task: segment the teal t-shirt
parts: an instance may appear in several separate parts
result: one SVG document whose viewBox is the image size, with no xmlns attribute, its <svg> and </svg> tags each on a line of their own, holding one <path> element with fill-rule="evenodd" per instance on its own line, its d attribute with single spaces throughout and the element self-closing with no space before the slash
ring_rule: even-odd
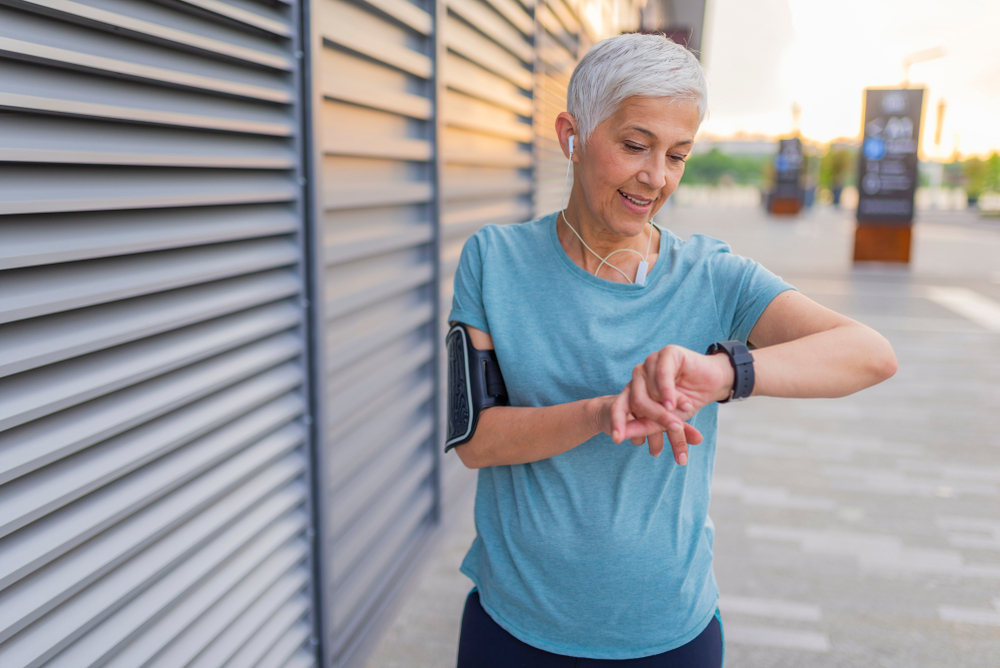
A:
<svg viewBox="0 0 1000 668">
<path fill-rule="evenodd" d="M 604 433 L 558 456 L 524 465 L 486 467 L 479 472 L 475 509 L 477 535 L 461 567 L 478 587 L 483 608 L 502 627 L 524 642 L 546 651 L 583 658 L 632 659 L 669 651 L 694 639 L 711 621 L 719 596 L 712 567 L 714 529 L 707 513 L 716 445 L 718 404 L 709 404 L 690 420 L 704 435 L 704 444 L 690 447 L 688 466 L 676 466 L 668 448 L 662 457 L 650 458 L 647 447 L 615 443 Z M 665 230 L 661 233 L 659 255 L 644 286 L 611 282 L 588 274 L 568 257 L 558 241 L 555 213 L 525 224 L 483 227 L 466 242 L 459 262 L 450 321 L 462 322 L 491 334 L 512 406 L 548 406 L 620 392 L 630 379 L 632 368 L 653 352 L 673 343 L 703 353 L 713 341 L 746 340 L 758 317 L 775 296 L 792 287 L 753 261 L 731 253 L 726 243 L 698 234 L 686 242 Z"/>
</svg>

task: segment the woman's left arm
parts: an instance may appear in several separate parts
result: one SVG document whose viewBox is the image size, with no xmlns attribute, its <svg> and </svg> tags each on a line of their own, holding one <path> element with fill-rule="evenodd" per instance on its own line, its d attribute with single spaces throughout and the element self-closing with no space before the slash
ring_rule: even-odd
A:
<svg viewBox="0 0 1000 668">
<path fill-rule="evenodd" d="M 807 398 L 846 396 L 888 379 L 896 372 L 897 362 L 892 347 L 882 335 L 868 327 L 822 306 L 797 292 L 789 290 L 778 295 L 766 308 L 751 331 L 748 341 L 757 349 L 753 351 L 755 379 L 753 395 Z"/>
</svg>

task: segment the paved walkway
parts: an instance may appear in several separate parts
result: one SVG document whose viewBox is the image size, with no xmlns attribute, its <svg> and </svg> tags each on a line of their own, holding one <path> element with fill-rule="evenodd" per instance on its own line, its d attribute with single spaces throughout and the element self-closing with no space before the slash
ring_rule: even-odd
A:
<svg viewBox="0 0 1000 668">
<path fill-rule="evenodd" d="M 681 236 L 703 233 L 729 240 L 735 252 L 755 258 L 819 302 L 877 328 L 893 343 L 901 366 L 898 374 L 887 383 L 845 399 L 795 401 L 759 398 L 723 408 L 711 514 L 717 528 L 716 563 L 727 641 L 727 667 L 1000 667 L 1000 227 L 937 216 L 916 225 L 913 267 L 851 268 L 852 223 L 847 216 L 829 208 L 795 220 L 771 220 L 755 209 L 677 208 L 660 217 L 661 222 Z M 456 569 L 474 533 L 470 507 L 464 511 L 368 664 L 368 668 L 454 667 L 461 606 L 470 584 Z"/>
</svg>

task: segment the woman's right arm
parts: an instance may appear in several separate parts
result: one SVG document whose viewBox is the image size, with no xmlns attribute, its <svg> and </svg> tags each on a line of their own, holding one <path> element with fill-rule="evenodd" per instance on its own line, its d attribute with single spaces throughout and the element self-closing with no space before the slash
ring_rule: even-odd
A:
<svg viewBox="0 0 1000 668">
<path fill-rule="evenodd" d="M 473 438 L 454 449 L 464 465 L 474 469 L 490 466 L 522 464 L 543 460 L 570 450 L 600 433 L 611 433 L 611 407 L 617 396 L 609 395 L 545 407 L 520 407 L 502 406 L 486 409 L 481 413 Z M 664 427 L 649 420 L 633 420 L 628 422 L 616 442 L 629 438 L 641 444 L 649 434 L 661 434 Z M 472 345 L 479 350 L 492 350 L 494 346 L 490 335 L 472 327 L 468 327 Z M 694 428 L 686 425 L 689 442 L 700 442 L 700 436 Z"/>
</svg>

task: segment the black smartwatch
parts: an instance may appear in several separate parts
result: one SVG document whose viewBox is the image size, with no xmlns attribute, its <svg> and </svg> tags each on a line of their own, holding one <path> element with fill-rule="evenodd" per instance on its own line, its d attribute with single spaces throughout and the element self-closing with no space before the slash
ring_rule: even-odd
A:
<svg viewBox="0 0 1000 668">
<path fill-rule="evenodd" d="M 736 341 L 725 341 L 727 342 L 713 343 L 706 352 L 706 356 L 720 352 L 726 353 L 734 370 L 734 382 L 728 398 L 718 403 L 726 403 L 730 401 L 741 400 L 749 397 L 753 390 L 755 378 L 753 364 L 753 357 L 746 345 Z"/>
</svg>

